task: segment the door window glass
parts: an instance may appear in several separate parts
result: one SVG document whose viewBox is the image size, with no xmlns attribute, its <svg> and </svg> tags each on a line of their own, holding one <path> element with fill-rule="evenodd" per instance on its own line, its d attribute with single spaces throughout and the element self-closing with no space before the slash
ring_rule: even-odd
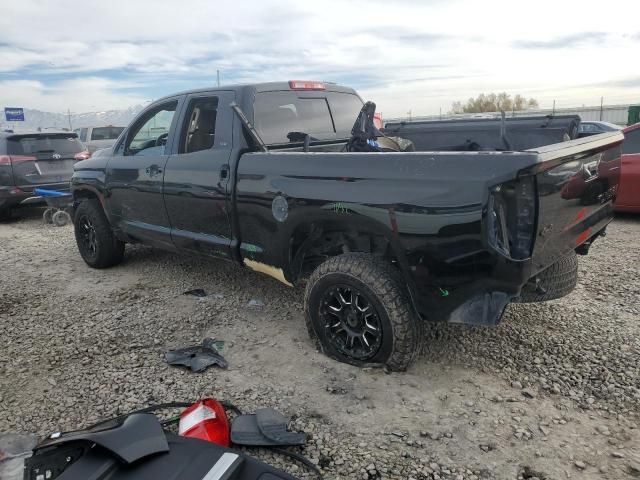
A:
<svg viewBox="0 0 640 480">
<path fill-rule="evenodd" d="M 218 97 L 205 97 L 191 100 L 185 119 L 180 138 L 181 140 L 179 151 L 181 153 L 191 153 L 212 148 L 215 142 L 215 132 L 218 101 Z"/>
<path fill-rule="evenodd" d="M 124 151 L 124 155 L 143 155 L 147 156 L 152 155 L 162 155 L 166 153 L 165 150 L 171 124 L 177 105 L 177 100 L 160 105 L 148 112 L 134 124 L 127 137 Z"/>
</svg>

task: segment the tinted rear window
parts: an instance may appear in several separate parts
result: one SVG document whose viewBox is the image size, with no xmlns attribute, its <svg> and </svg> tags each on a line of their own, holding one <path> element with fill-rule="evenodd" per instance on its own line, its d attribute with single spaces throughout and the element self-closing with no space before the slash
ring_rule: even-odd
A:
<svg viewBox="0 0 640 480">
<path fill-rule="evenodd" d="M 114 140 L 118 138 L 120 134 L 124 129 L 124 127 L 100 127 L 92 129 L 91 140 Z"/>
<path fill-rule="evenodd" d="M 76 133 L 72 134 L 51 134 L 14 136 L 7 138 L 7 150 L 9 155 L 23 155 L 43 153 L 74 154 L 83 151 L 84 148 L 78 139 Z"/>
<path fill-rule="evenodd" d="M 254 105 L 254 121 L 255 127 L 266 144 L 279 144 L 292 142 L 300 142 L 299 136 L 290 135 L 294 132 L 309 134 L 314 140 L 326 140 L 346 138 L 350 137 L 350 131 L 362 106 L 361 100 L 356 95 L 330 92 L 320 92 L 316 95 L 309 95 L 299 96 L 298 92 L 290 91 L 283 92 L 266 92 L 257 94 Z"/>
</svg>

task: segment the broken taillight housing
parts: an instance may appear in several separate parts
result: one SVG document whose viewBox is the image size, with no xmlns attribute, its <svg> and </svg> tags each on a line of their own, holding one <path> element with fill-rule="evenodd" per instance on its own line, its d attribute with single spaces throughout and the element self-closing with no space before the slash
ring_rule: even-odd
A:
<svg viewBox="0 0 640 480">
<path fill-rule="evenodd" d="M 179 435 L 187 437 L 196 438 L 218 444 L 226 447 L 230 447 L 230 431 L 229 422 L 224 408 L 217 400 L 210 398 L 206 398 L 195 403 L 181 413 L 179 423 Z"/>
<path fill-rule="evenodd" d="M 509 258 L 520 260 L 530 257 L 532 248 L 535 229 L 536 209 L 535 178 L 531 176 L 526 176 L 514 181 L 503 183 L 492 188 L 489 196 L 487 222 L 487 236 L 489 244 L 495 249 Z"/>
</svg>

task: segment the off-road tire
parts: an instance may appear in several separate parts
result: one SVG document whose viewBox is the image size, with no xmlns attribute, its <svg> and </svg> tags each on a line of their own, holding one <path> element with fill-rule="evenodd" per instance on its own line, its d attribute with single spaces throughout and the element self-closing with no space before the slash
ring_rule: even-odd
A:
<svg viewBox="0 0 640 480">
<path fill-rule="evenodd" d="M 116 238 L 109 222 L 99 202 L 93 199 L 87 199 L 81 201 L 76 209 L 74 217 L 74 227 L 76 240 L 80 254 L 87 265 L 93 268 L 99 269 L 111 267 L 121 263 L 124 255 L 125 244 Z M 96 248 L 94 253 L 87 247 L 82 236 L 81 226 L 84 219 L 88 219 L 91 223 L 95 232 Z"/>
<path fill-rule="evenodd" d="M 414 360 L 420 348 L 423 334 L 423 322 L 413 310 L 402 276 L 390 263 L 363 253 L 347 253 L 329 259 L 316 268 L 308 280 L 305 293 L 305 320 L 309 334 L 321 351 L 339 361 L 359 366 L 386 366 L 393 371 L 404 371 Z M 336 284 L 349 284 L 363 292 L 376 308 L 382 328 L 382 342 L 375 356 L 365 361 L 358 360 L 345 355 L 330 342 L 325 332 L 325 326 L 320 312 L 323 293 Z"/>
<path fill-rule="evenodd" d="M 523 289 L 520 296 L 512 301 L 515 303 L 531 303 L 542 302 L 560 298 L 567 295 L 573 291 L 577 283 L 578 269 L 578 260 L 575 252 L 572 252 L 547 268 L 538 275 L 538 284 L 541 290 L 537 290 L 533 284 L 527 284 Z"/>
</svg>

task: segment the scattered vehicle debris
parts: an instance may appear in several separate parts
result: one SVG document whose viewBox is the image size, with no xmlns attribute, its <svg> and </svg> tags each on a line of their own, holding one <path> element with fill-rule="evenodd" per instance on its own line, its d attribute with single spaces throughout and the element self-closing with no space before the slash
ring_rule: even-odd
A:
<svg viewBox="0 0 640 480">
<path fill-rule="evenodd" d="M 218 349 L 223 345 L 223 342 L 208 337 L 204 339 L 202 345 L 182 348 L 168 351 L 164 356 L 165 361 L 171 365 L 178 365 L 188 367 L 194 372 L 200 372 L 213 365 L 227 369 L 228 363 L 220 353 Z"/>
<path fill-rule="evenodd" d="M 189 290 L 182 293 L 185 295 L 190 295 L 202 298 L 207 296 L 207 294 L 204 289 L 198 288 L 196 289 Z"/>
<path fill-rule="evenodd" d="M 37 444 L 36 436 L 30 435 L 7 433 L 2 433 L 0 436 L 0 479 L 5 480 L 23 480 L 25 459 L 32 455 L 32 450 Z"/>
<path fill-rule="evenodd" d="M 247 307 L 251 309 L 260 310 L 265 306 L 264 302 L 260 300 L 256 299 L 252 299 L 247 303 Z"/>
<path fill-rule="evenodd" d="M 235 480 L 249 480 L 269 478 L 276 480 L 296 480 L 292 476 L 240 452 L 231 450 L 214 442 L 178 435 L 167 430 L 156 416 L 149 413 L 133 413 L 121 418 L 111 419 L 84 430 L 55 434 L 34 448 L 33 455 L 25 461 L 24 480 L 55 480 L 59 478 L 66 480 L 84 480 L 90 478 L 96 480 L 116 480 L 123 479 L 149 480 L 159 478 L 180 478 L 186 480 L 216 479 Z"/>
<path fill-rule="evenodd" d="M 223 404 L 212 398 L 206 398 L 195 403 L 181 413 L 179 423 L 179 434 L 186 437 L 197 438 L 218 444 L 227 447 L 231 446 L 229 422 Z"/>
<path fill-rule="evenodd" d="M 271 408 L 263 408 L 256 410 L 255 414 L 245 414 L 237 416 L 232 422 L 231 433 L 231 440 L 234 444 L 248 446 L 300 446 L 306 443 L 307 437 L 305 433 L 291 432 L 287 431 L 288 420 L 282 414 Z"/>
</svg>

